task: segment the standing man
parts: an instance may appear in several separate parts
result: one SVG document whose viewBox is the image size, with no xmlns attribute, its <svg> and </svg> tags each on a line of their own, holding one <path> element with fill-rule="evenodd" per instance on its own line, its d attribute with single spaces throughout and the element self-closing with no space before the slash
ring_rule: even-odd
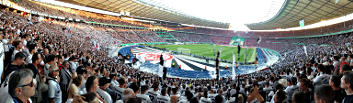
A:
<svg viewBox="0 0 353 103">
<path fill-rule="evenodd" d="M 65 102 L 68 97 L 68 94 L 69 84 L 72 78 L 72 75 L 70 71 L 70 65 L 68 61 L 64 61 L 63 63 L 63 67 L 59 74 L 60 76 L 60 83 L 61 89 L 63 93 L 63 102 Z"/>
<path fill-rule="evenodd" d="M 5 78 L 13 71 L 23 68 L 23 64 L 24 66 L 26 56 L 21 52 L 18 52 L 15 56 L 15 57 L 14 61 L 10 62 L 12 63 L 8 65 L 4 72 L 3 79 Z"/>
<path fill-rule="evenodd" d="M 17 40 L 13 42 L 14 46 L 15 47 L 11 57 L 11 61 L 15 60 L 15 56 L 17 53 L 22 51 L 23 45 L 22 41 L 18 40 Z"/>
<path fill-rule="evenodd" d="M 110 85 L 111 80 L 105 77 L 101 77 L 99 80 L 99 88 L 97 90 L 98 95 L 100 95 L 106 103 L 113 103 L 112 97 L 111 96 L 107 91 L 107 89 Z"/>
<path fill-rule="evenodd" d="M 58 79 L 59 71 L 59 67 L 58 69 L 57 65 L 51 65 L 49 69 L 49 75 L 48 79 L 49 87 L 48 91 L 49 103 L 62 103 L 62 93 L 59 83 Z"/>
<path fill-rule="evenodd" d="M 353 73 L 351 72 L 346 72 L 341 79 L 341 88 L 345 89 L 345 91 L 347 95 L 348 96 L 345 96 L 342 103 L 353 103 Z"/>
</svg>

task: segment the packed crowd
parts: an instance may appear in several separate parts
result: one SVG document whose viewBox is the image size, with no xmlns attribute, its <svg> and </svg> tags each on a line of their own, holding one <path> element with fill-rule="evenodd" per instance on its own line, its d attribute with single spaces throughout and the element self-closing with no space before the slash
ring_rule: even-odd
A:
<svg viewBox="0 0 353 103">
<path fill-rule="evenodd" d="M 92 26 L 76 23 L 69 23 L 61 21 L 38 21 L 37 17 L 33 17 L 29 20 L 25 17 L 20 16 L 19 14 L 1 9 L 0 14 L 0 39 L 2 47 L 0 53 L 4 60 L 1 79 L 0 98 L 0 103 L 18 103 L 22 102 L 43 103 L 76 103 L 80 102 L 127 103 L 204 103 L 259 103 L 267 102 L 284 103 L 288 102 L 297 103 L 310 103 L 314 102 L 325 103 L 353 103 L 353 77 L 352 68 L 353 64 L 352 55 L 353 50 L 351 45 L 349 44 L 353 38 L 350 34 L 335 36 L 305 39 L 299 41 L 306 44 L 321 43 L 330 44 L 330 46 L 307 46 L 307 55 L 303 50 L 302 46 L 292 45 L 285 49 L 281 50 L 281 54 L 285 54 L 284 60 L 272 66 L 267 70 L 244 75 L 237 76 L 236 79 L 226 78 L 222 78 L 219 80 L 193 80 L 173 78 L 162 78 L 156 75 L 151 74 L 139 71 L 133 68 L 115 61 L 108 57 L 104 49 L 93 51 L 91 47 L 94 45 L 93 41 L 106 45 L 111 43 L 104 43 L 115 38 L 124 42 L 138 42 L 137 38 L 141 38 L 143 35 L 127 30 L 130 34 L 124 33 L 112 35 L 102 32 L 105 27 Z M 69 36 L 64 28 L 68 28 L 68 23 L 70 30 Z M 108 32 L 120 32 L 113 29 Z M 33 22 L 32 24 L 27 21 Z"/>
<path fill-rule="evenodd" d="M 172 32 L 171 35 L 173 35 L 176 39 L 177 37 L 178 41 L 183 42 L 212 42 L 211 38 L 210 40 L 210 35 L 206 35 L 190 34 L 182 33 Z"/>
</svg>

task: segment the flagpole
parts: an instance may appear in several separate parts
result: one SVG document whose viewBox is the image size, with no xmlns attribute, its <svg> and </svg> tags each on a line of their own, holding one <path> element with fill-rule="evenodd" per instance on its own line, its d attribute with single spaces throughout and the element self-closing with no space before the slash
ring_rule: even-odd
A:
<svg viewBox="0 0 353 103">
<path fill-rule="evenodd" d="M 216 80 L 219 80 L 219 66 L 220 58 L 219 60 L 220 56 L 220 50 L 218 50 L 216 58 Z"/>
<path fill-rule="evenodd" d="M 233 57 L 232 66 L 232 78 L 234 81 L 235 77 L 235 54 L 233 52 L 232 59 Z"/>
</svg>

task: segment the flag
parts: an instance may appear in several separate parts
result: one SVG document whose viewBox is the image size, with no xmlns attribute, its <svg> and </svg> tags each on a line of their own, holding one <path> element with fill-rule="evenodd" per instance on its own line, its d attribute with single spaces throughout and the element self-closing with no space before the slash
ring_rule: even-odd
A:
<svg viewBox="0 0 353 103">
<path fill-rule="evenodd" d="M 26 19 L 31 20 L 32 16 L 32 14 L 29 14 L 28 18 Z"/>
<path fill-rule="evenodd" d="M 257 44 L 260 44 L 261 40 L 261 35 L 257 40 Z"/>
<path fill-rule="evenodd" d="M 308 56 L 307 49 L 305 45 L 303 46 L 304 52 L 306 55 L 307 56 Z"/>
<path fill-rule="evenodd" d="M 233 52 L 232 58 L 233 56 L 232 67 L 232 78 L 234 81 L 235 77 L 235 54 Z"/>
<path fill-rule="evenodd" d="M 23 17 L 28 13 L 25 12 L 21 12 L 21 16 Z"/>
<path fill-rule="evenodd" d="M 243 54 L 244 54 L 243 58 L 244 56 L 244 63 L 246 63 L 247 57 L 246 53 L 247 55 L 247 49 L 249 48 L 244 48 L 244 50 L 245 50 Z"/>
<path fill-rule="evenodd" d="M 100 50 L 100 44 L 98 42 L 96 45 L 97 50 Z"/>
<path fill-rule="evenodd" d="M 160 58 L 160 65 L 164 66 L 164 61 L 163 54 L 161 54 L 159 60 Z"/>
<path fill-rule="evenodd" d="M 240 44 L 238 44 L 238 45 L 238 49 L 237 47 L 238 51 L 237 50 L 239 56 L 241 48 Z"/>
<path fill-rule="evenodd" d="M 158 74 L 161 78 L 163 75 L 163 68 L 165 68 L 161 65 L 159 65 L 158 68 L 159 68 L 158 70 Z"/>
</svg>

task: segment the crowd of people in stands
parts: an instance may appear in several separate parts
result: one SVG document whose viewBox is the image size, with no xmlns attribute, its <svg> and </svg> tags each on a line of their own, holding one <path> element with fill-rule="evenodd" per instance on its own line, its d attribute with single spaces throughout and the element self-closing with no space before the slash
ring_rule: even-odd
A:
<svg viewBox="0 0 353 103">
<path fill-rule="evenodd" d="M 322 43 L 329 44 L 329 46 L 307 46 L 307 53 L 304 52 L 302 46 L 291 45 L 280 51 L 284 56 L 284 60 L 272 66 L 268 70 L 237 76 L 236 79 L 227 78 L 204 80 L 196 80 L 172 78 L 162 78 L 157 75 L 143 72 L 109 58 L 105 50 L 91 50 L 94 43 L 89 40 L 93 40 L 104 45 L 108 45 L 105 41 L 113 40 L 111 36 L 124 42 L 139 42 L 130 36 L 131 31 L 127 30 L 130 34 L 122 33 L 116 36 L 105 33 L 100 29 L 111 29 L 110 32 L 121 32 L 108 27 L 90 26 L 78 23 L 71 23 L 69 36 L 63 28 L 67 28 L 65 21 L 39 21 L 37 17 L 33 17 L 29 20 L 25 17 L 2 8 L 0 12 L 0 57 L 4 59 L 3 68 L 1 74 L 0 99 L 0 103 L 76 103 L 80 102 L 95 103 L 199 103 L 261 103 L 265 102 L 284 103 L 288 102 L 297 103 L 310 103 L 314 102 L 321 103 L 353 103 L 353 75 L 352 71 L 353 63 L 352 45 L 350 43 L 353 38 L 352 33 L 335 36 L 304 39 L 297 40 L 306 44 Z M 146 35 L 141 35 L 135 34 L 135 37 L 142 38 Z"/>
</svg>

